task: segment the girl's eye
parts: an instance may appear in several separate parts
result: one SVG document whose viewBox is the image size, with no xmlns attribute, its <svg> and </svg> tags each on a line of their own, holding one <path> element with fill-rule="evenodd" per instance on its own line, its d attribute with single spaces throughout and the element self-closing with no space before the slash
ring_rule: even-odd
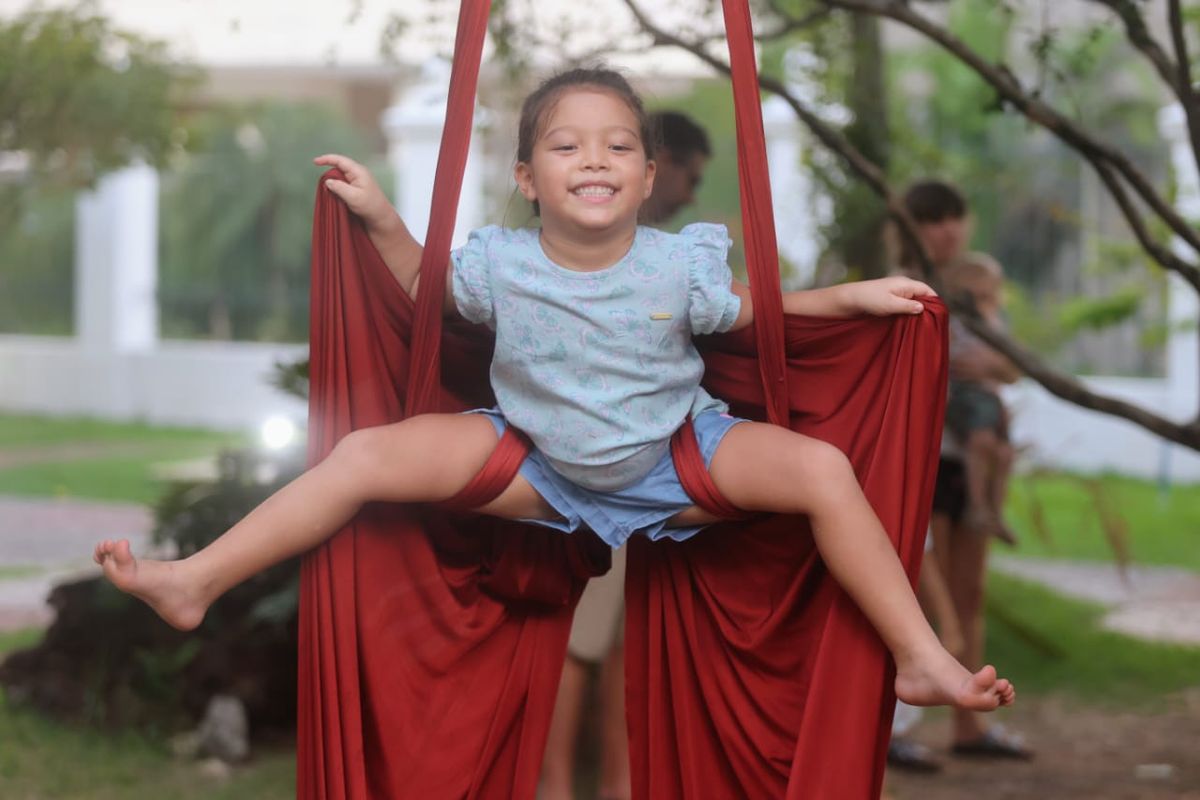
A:
<svg viewBox="0 0 1200 800">
<path fill-rule="evenodd" d="M 574 145 L 560 145 L 552 148 L 553 151 L 569 151 L 574 149 Z"/>
<path fill-rule="evenodd" d="M 627 145 L 619 144 L 615 144 L 617 145 L 612 145 L 612 149 L 619 152 L 629 152 L 633 150 L 633 147 Z"/>
</svg>

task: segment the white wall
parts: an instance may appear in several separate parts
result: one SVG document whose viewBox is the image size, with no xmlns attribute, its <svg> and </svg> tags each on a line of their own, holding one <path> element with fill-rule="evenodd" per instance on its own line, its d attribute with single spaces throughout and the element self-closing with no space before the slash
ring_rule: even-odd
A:
<svg viewBox="0 0 1200 800">
<path fill-rule="evenodd" d="M 63 416 L 81 416 L 236 430 L 254 430 L 266 417 L 280 413 L 300 422 L 306 417 L 306 403 L 272 387 L 269 382 L 275 363 L 292 363 L 307 354 L 306 346 L 257 344 L 161 341 L 155 349 L 131 353 L 94 351 L 72 338 L 0 336 L 0 411 Z"/>
<path fill-rule="evenodd" d="M 1081 408 L 1057 398 L 1030 380 L 1024 380 L 1005 393 L 1013 413 L 1012 436 L 1015 445 L 1027 447 L 1021 462 L 1025 465 L 1041 465 L 1087 473 L 1112 472 L 1152 479 L 1189 483 L 1200 482 L 1200 454 L 1188 448 L 1166 443 L 1133 423 Z M 1158 411 L 1168 406 L 1171 398 L 1164 381 L 1147 379 L 1092 378 L 1083 381 L 1092 390 L 1132 402 L 1145 408 Z"/>
<path fill-rule="evenodd" d="M 147 254 L 156 252 L 151 236 L 156 229 L 156 183 L 141 166 L 103 180 L 97 194 L 81 198 L 80 248 L 75 269 L 81 274 L 76 338 L 0 336 L 0 411 L 81 416 L 248 430 L 275 413 L 303 419 L 305 404 L 272 388 L 268 383 L 274 363 L 298 360 L 307 348 L 293 345 L 159 341 L 153 304 L 153 270 L 147 267 Z M 1150 478 L 1165 476 L 1178 481 L 1200 481 L 1200 453 L 1167 445 L 1135 425 L 1060 401 L 1026 380 L 1006 393 L 1014 409 L 1013 432 L 1016 443 L 1029 446 L 1028 458 L 1031 462 L 1086 472 L 1113 471 Z M 1120 397 L 1178 420 L 1197 414 L 1200 352 L 1195 329 L 1177 331 L 1168 343 L 1165 379 L 1089 378 L 1085 382 L 1097 391 Z M 1164 132 L 1175 147 L 1181 209 L 1200 209 L 1200 189 L 1182 148 L 1186 142 L 1169 111 L 1163 119 Z M 1170 315 L 1175 322 L 1196 322 L 1196 295 L 1177 279 L 1171 286 Z M 464 187 L 464 202 L 457 236 L 476 225 L 482 187 L 475 171 Z M 427 161 L 437 130 L 412 124 L 407 145 L 392 152 Z M 777 172 L 795 153 L 777 141 L 783 130 L 776 123 L 772 171 Z M 429 185 L 403 185 L 402 202 L 416 203 Z M 394 140 L 405 135 L 402 116 L 392 115 L 389 133 Z M 412 98 L 429 109 L 436 105 L 427 94 Z M 398 174 L 417 174 L 399 164 Z"/>
</svg>

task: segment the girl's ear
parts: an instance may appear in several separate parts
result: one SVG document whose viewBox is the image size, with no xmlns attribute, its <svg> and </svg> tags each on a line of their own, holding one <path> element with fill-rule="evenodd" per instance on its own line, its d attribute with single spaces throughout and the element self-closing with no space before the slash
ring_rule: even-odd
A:
<svg viewBox="0 0 1200 800">
<path fill-rule="evenodd" d="M 656 176 L 656 160 L 648 160 L 646 164 L 646 184 L 643 199 L 648 199 L 652 193 L 654 181 Z"/>
<path fill-rule="evenodd" d="M 537 199 L 536 192 L 533 185 L 533 176 L 531 167 L 526 162 L 518 162 L 514 169 L 514 176 L 518 189 L 525 198 L 530 202 L 535 202 Z"/>
</svg>

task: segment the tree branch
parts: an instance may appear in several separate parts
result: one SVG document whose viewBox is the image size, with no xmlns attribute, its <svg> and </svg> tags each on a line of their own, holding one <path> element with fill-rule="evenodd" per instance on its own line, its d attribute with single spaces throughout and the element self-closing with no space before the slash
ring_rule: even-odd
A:
<svg viewBox="0 0 1200 800">
<path fill-rule="evenodd" d="M 1168 55 L 1152 36 L 1136 3 L 1131 0 L 1090 0 L 1109 9 L 1121 19 L 1125 26 L 1127 38 L 1151 63 L 1164 81 L 1178 97 L 1180 88 L 1176 66 Z"/>
<path fill-rule="evenodd" d="M 978 315 L 952 303 L 951 309 L 975 335 L 1008 358 L 1027 375 L 1052 394 L 1076 405 L 1130 421 L 1168 440 L 1200 452 L 1200 419 L 1179 423 L 1122 400 L 1099 394 L 1087 388 L 1079 379 L 1056 370 L 1000 332 L 983 322 Z"/>
<path fill-rule="evenodd" d="M 1187 122 L 1194 157 L 1198 169 L 1200 169 L 1200 102 L 1192 76 L 1189 53 L 1183 19 L 1179 0 L 1168 0 L 1168 17 L 1178 73 L 1179 97 Z"/>
<path fill-rule="evenodd" d="M 986 325 L 969 309 L 951 303 L 951 310 L 962 318 L 969 329 L 995 349 L 1013 361 L 1021 370 L 1051 393 L 1080 406 L 1129 420 L 1167 439 L 1200 451 L 1200 419 L 1187 423 L 1177 423 L 1121 400 L 1096 393 L 1086 388 L 1078 379 L 1060 372 L 1004 334 Z M 891 189 L 884 174 L 839 132 L 803 105 L 780 82 L 759 74 L 759 86 L 783 98 L 818 140 L 845 160 L 852 170 L 886 202 L 888 211 L 921 263 L 924 276 L 933 279 L 933 266 L 916 232 L 915 224 Z M 707 53 L 701 43 L 686 41 L 657 27 L 633 0 L 623 0 L 639 25 L 652 37 L 654 44 L 678 47 L 691 53 L 718 72 L 728 76 L 731 71 L 729 65 Z M 1116 179 L 1103 163 L 1099 169 L 1107 169 L 1106 175 Z M 1127 203 L 1131 201 L 1118 184 Z"/>
<path fill-rule="evenodd" d="M 1165 268 L 1176 272 L 1200 294 L 1200 270 L 1180 258 L 1168 247 L 1161 244 L 1154 239 L 1134 202 L 1129 196 L 1124 185 L 1108 165 L 1101 162 L 1090 162 L 1113 198 L 1120 208 L 1132 231 L 1145 252 Z"/>
<path fill-rule="evenodd" d="M 793 32 L 806 29 L 815 26 L 831 16 L 831 9 L 825 8 L 819 8 L 800 17 L 793 17 L 782 9 L 777 0 L 769 0 L 768 5 L 773 14 L 781 20 L 780 26 L 772 31 L 754 37 L 760 40 L 774 40 Z"/>
<path fill-rule="evenodd" d="M 1200 110 L 1197 106 L 1197 98 L 1193 85 L 1180 5 L 1178 0 L 1168 0 L 1168 18 L 1175 57 L 1174 61 L 1152 36 L 1137 3 L 1130 0 L 1090 0 L 1113 11 L 1124 23 L 1128 39 L 1153 65 L 1161 78 L 1169 87 L 1180 103 L 1184 111 L 1194 156 L 1200 168 Z"/>
<path fill-rule="evenodd" d="M 890 18 L 919 32 L 938 44 L 972 69 L 1010 103 L 1029 119 L 1043 127 L 1073 148 L 1095 166 L 1102 162 L 1111 166 L 1170 229 L 1200 255 L 1200 234 L 1166 201 L 1123 153 L 1087 133 L 1084 129 L 1023 89 L 1016 78 L 1007 68 L 989 63 L 965 43 L 925 17 L 915 12 L 903 0 L 821 0 L 826 6 Z M 1200 266 L 1177 259 L 1173 262 L 1161 263 L 1165 268 L 1175 270 L 1182 264 L 1186 273 L 1200 273 Z M 1198 275 L 1185 275 L 1192 284 L 1200 280 Z"/>
</svg>

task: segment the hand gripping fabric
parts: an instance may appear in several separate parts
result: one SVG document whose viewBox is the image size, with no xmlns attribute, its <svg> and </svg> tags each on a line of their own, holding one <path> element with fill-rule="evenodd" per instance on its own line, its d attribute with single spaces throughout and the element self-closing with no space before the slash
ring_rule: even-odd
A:
<svg viewBox="0 0 1200 800">
<path fill-rule="evenodd" d="M 373 505 L 303 563 L 301 588 L 298 747 L 299 798 L 533 798 L 574 603 L 586 578 L 607 568 L 592 539 L 439 510 Z M 878 795 L 891 705 L 891 667 L 878 638 L 823 570 L 801 519 L 769 518 L 715 528 L 682 545 L 634 545 L 627 582 L 627 673 L 635 797 L 863 798 Z M 921 318 L 823 321 L 782 317 L 757 96 L 744 2 L 727 4 L 739 128 L 739 163 L 757 328 L 703 341 L 709 390 L 733 403 L 736 414 L 780 422 L 835 443 L 847 452 L 912 577 L 916 574 L 931 494 L 945 383 L 945 312 L 936 302 Z M 492 404 L 486 373 L 492 345 L 486 331 L 457 323 L 443 328 L 440 307 L 488 6 L 486 0 L 466 0 L 462 7 L 447 118 L 422 271 L 425 288 L 415 308 L 390 275 L 361 228 L 326 191 L 318 191 L 313 237 L 310 462 L 320 461 L 348 431 L 432 410 L 452 411 Z M 505 437 L 499 454 L 460 499 L 469 505 L 501 487 L 519 460 L 521 443 Z M 682 469 L 704 471 L 696 452 Z"/>
</svg>

